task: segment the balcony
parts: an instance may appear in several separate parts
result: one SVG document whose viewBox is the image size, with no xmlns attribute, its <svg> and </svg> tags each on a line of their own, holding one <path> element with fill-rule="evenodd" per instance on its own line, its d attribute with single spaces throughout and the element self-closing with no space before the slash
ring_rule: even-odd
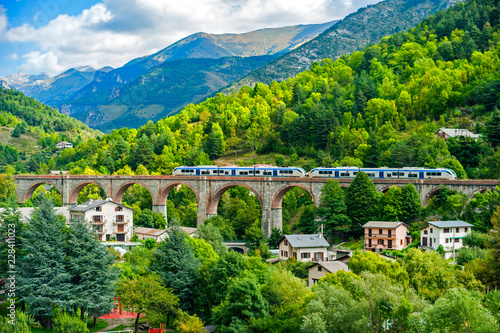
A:
<svg viewBox="0 0 500 333">
<path fill-rule="evenodd" d="M 131 221 L 128 219 L 126 219 L 121 221 L 115 220 L 113 220 L 113 224 L 118 225 L 125 225 L 129 223 Z"/>
<path fill-rule="evenodd" d="M 390 250 L 395 249 L 392 245 L 390 246 L 386 244 L 382 245 L 383 244 L 376 244 L 372 243 L 370 246 L 369 243 L 365 242 L 365 249 L 380 249 L 384 250 L 386 249 Z"/>
<path fill-rule="evenodd" d="M 117 228 L 113 230 L 113 234 L 125 234 L 129 233 L 129 228 L 125 228 L 121 231 L 117 230 L 119 229 Z"/>
<path fill-rule="evenodd" d="M 107 230 L 105 229 L 101 229 L 103 230 L 94 230 L 94 233 L 99 234 L 105 234 Z"/>
<path fill-rule="evenodd" d="M 373 233 L 371 234 L 365 234 L 365 238 L 375 238 L 382 239 L 380 238 L 387 239 L 394 239 L 396 238 L 396 234 L 395 233 L 387 234 L 379 234 Z"/>
</svg>

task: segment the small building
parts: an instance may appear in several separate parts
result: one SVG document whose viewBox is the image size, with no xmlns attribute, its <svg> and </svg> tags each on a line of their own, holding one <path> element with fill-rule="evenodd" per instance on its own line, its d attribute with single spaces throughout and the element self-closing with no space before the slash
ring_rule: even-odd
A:
<svg viewBox="0 0 500 333">
<path fill-rule="evenodd" d="M 68 174 L 68 171 L 66 170 L 61 171 L 59 170 L 51 170 L 49 174 L 52 175 L 64 175 Z"/>
<path fill-rule="evenodd" d="M 308 268 L 308 286 L 310 287 L 315 284 L 323 277 L 329 273 L 335 273 L 341 270 L 345 271 L 349 271 L 347 264 L 339 260 L 333 261 L 321 261 L 314 264 Z"/>
<path fill-rule="evenodd" d="M 472 228 L 475 227 L 471 224 L 463 221 L 430 221 L 425 227 L 421 228 L 421 233 L 420 246 L 424 249 L 428 249 L 437 250 L 440 245 L 442 245 L 445 251 L 445 259 L 450 258 L 453 254 L 453 250 L 459 250 L 463 245 L 462 238 L 471 233 Z"/>
<path fill-rule="evenodd" d="M 306 262 L 313 261 L 317 262 L 321 261 L 328 260 L 328 255 L 327 250 L 330 245 L 323 236 L 322 234 L 306 234 L 302 235 L 284 235 L 279 242 L 279 260 L 286 260 L 290 258 L 294 258 L 300 261 Z"/>
<path fill-rule="evenodd" d="M 93 230 L 98 236 L 101 241 L 111 241 L 113 238 L 120 242 L 127 242 L 131 240 L 133 232 L 133 209 L 119 203 L 113 201 L 109 198 L 106 199 L 90 200 L 74 207 L 70 207 L 70 221 L 80 217 L 90 222 Z"/>
<path fill-rule="evenodd" d="M 475 140 L 476 142 L 479 138 L 483 137 L 479 134 L 475 134 L 470 131 L 466 129 L 453 129 L 441 128 L 435 132 L 435 136 L 441 138 L 445 139 L 446 141 L 451 137 L 455 138 L 462 137 L 471 138 Z"/>
<path fill-rule="evenodd" d="M 73 148 L 73 144 L 69 142 L 65 141 L 61 141 L 59 142 L 55 145 L 56 147 L 56 148 L 60 149 Z"/>
<path fill-rule="evenodd" d="M 366 251 L 381 252 L 384 250 L 400 250 L 405 248 L 412 242 L 411 237 L 408 233 L 408 227 L 404 222 L 400 222 L 371 221 L 362 226 L 365 230 L 365 245 L 364 247 Z"/>
<path fill-rule="evenodd" d="M 354 250 L 338 249 L 337 249 L 335 253 L 335 261 L 340 261 L 346 264 L 348 264 L 349 261 L 352 257 Z"/>
<path fill-rule="evenodd" d="M 165 229 L 158 229 L 142 227 L 135 227 L 134 232 L 138 237 L 139 240 L 143 240 L 151 238 L 152 239 L 156 240 L 157 242 L 161 242 L 166 239 L 168 235 L 168 231 Z"/>
</svg>

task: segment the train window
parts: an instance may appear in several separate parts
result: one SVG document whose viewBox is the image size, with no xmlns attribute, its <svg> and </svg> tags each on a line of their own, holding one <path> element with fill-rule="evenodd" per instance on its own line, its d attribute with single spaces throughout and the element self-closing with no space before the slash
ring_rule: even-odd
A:
<svg viewBox="0 0 500 333">
<path fill-rule="evenodd" d="M 205 175 L 209 174 L 209 171 L 201 171 L 202 176 L 203 175 Z"/>
<path fill-rule="evenodd" d="M 194 170 L 192 169 L 187 171 L 191 172 L 189 173 L 194 173 Z"/>
<path fill-rule="evenodd" d="M 437 176 L 441 176 L 441 172 L 437 172 L 436 174 Z"/>
<path fill-rule="evenodd" d="M 408 177 L 412 178 L 416 178 L 419 176 L 416 174 L 408 174 Z"/>
<path fill-rule="evenodd" d="M 255 174 L 260 174 L 260 171 L 255 171 Z"/>
<path fill-rule="evenodd" d="M 242 171 L 241 170 L 240 175 L 248 175 L 248 172 L 244 172 Z"/>
<path fill-rule="evenodd" d="M 319 173 L 320 174 L 324 174 L 324 172 L 320 170 Z"/>
<path fill-rule="evenodd" d="M 333 171 L 328 171 L 328 175 L 329 173 L 331 176 L 332 172 Z"/>
<path fill-rule="evenodd" d="M 187 171 L 183 169 L 182 168 L 181 173 L 185 173 Z"/>
<path fill-rule="evenodd" d="M 375 177 L 375 173 L 368 173 L 366 174 L 370 177 Z"/>
<path fill-rule="evenodd" d="M 396 172 L 392 172 L 392 175 L 397 176 L 399 174 Z"/>
<path fill-rule="evenodd" d="M 272 172 L 270 171 L 265 171 L 264 170 L 263 175 L 266 176 L 272 175 Z"/>
<path fill-rule="evenodd" d="M 217 170 L 213 170 L 213 173 L 216 174 L 218 173 Z"/>
<path fill-rule="evenodd" d="M 230 173 L 227 171 L 224 173 L 227 175 Z"/>
<path fill-rule="evenodd" d="M 357 172 L 353 172 L 353 175 L 357 175 L 359 173 Z"/>
<path fill-rule="evenodd" d="M 391 178 L 391 173 L 387 173 L 387 177 L 390 178 Z"/>
<path fill-rule="evenodd" d="M 343 177 L 349 177 L 349 173 L 348 172 L 346 173 L 342 173 L 341 171 L 340 176 Z"/>
</svg>

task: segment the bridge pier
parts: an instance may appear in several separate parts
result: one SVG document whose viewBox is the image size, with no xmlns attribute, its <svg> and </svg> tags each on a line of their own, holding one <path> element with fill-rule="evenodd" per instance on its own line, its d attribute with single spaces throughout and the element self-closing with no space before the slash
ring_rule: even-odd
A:
<svg viewBox="0 0 500 333">
<path fill-rule="evenodd" d="M 163 214 L 164 217 L 167 222 L 167 205 L 152 205 L 152 211 L 156 213 Z"/>
<path fill-rule="evenodd" d="M 272 228 L 276 228 L 280 230 L 284 229 L 282 227 L 282 208 L 272 208 Z"/>
</svg>

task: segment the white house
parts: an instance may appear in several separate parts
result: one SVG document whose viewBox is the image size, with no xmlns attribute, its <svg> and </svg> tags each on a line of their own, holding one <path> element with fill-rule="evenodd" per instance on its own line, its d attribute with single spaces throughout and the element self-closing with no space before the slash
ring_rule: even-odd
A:
<svg viewBox="0 0 500 333">
<path fill-rule="evenodd" d="M 437 250 L 441 244 L 446 252 L 445 258 L 451 258 L 453 250 L 459 250 L 463 245 L 462 238 L 471 233 L 473 225 L 463 221 L 430 221 L 425 227 L 421 228 L 421 240 L 420 244 L 422 248 Z"/>
<path fill-rule="evenodd" d="M 333 261 L 321 261 L 314 264 L 308 268 L 308 286 L 310 287 L 315 284 L 324 276 L 329 273 L 335 273 L 341 270 L 345 271 L 349 271 L 347 264 L 339 260 Z"/>
<path fill-rule="evenodd" d="M 56 148 L 60 149 L 73 148 L 73 144 L 69 142 L 65 141 L 61 141 L 59 142 L 55 145 L 56 147 Z"/>
<path fill-rule="evenodd" d="M 80 217 L 90 222 L 94 231 L 99 237 L 100 241 L 110 241 L 114 238 L 120 242 L 126 242 L 131 240 L 133 233 L 133 209 L 130 208 L 115 202 L 109 198 L 104 200 L 100 199 L 96 200 L 90 200 L 74 207 L 70 207 L 70 220 L 72 220 Z"/>
<path fill-rule="evenodd" d="M 470 131 L 466 129 L 453 129 L 441 128 L 435 132 L 435 136 L 445 139 L 446 141 L 451 137 L 466 137 L 471 138 L 477 141 L 477 139 L 481 138 L 481 134 L 475 134 Z"/>
<path fill-rule="evenodd" d="M 286 260 L 290 258 L 294 258 L 300 261 L 308 262 L 309 261 L 322 261 L 328 259 L 327 249 L 330 245 L 323 236 L 322 234 L 306 234 L 302 235 L 284 235 L 279 242 L 279 260 Z"/>
</svg>

